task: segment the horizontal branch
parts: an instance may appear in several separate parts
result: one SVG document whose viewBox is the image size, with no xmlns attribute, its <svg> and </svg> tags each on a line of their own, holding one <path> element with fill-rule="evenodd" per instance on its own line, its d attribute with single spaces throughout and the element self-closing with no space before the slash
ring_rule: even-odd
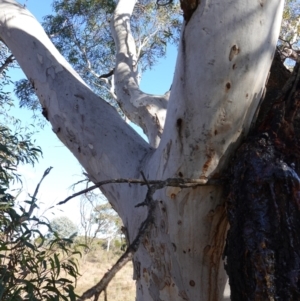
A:
<svg viewBox="0 0 300 301">
<path fill-rule="evenodd" d="M 166 187 L 173 187 L 188 188 L 200 186 L 218 185 L 222 185 L 224 182 L 220 179 L 200 179 L 178 178 L 169 178 L 165 180 L 150 180 L 146 181 L 141 179 L 112 179 L 99 182 L 92 186 L 73 194 L 57 204 L 57 205 L 61 205 L 76 197 L 91 191 L 104 185 L 111 184 L 123 184 L 121 183 L 134 184 L 147 185 L 147 183 L 151 185 L 158 185 L 159 189 Z"/>
</svg>

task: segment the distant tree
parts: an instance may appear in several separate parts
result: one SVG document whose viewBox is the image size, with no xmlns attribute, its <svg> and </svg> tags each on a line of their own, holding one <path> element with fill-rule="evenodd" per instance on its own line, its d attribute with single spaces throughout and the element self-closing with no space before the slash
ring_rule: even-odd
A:
<svg viewBox="0 0 300 301">
<path fill-rule="evenodd" d="M 100 237 L 107 240 L 106 247 L 108 252 L 109 250 L 111 241 L 121 232 L 122 221 L 103 195 L 91 192 L 85 194 L 81 197 L 80 204 L 81 227 L 84 233 L 85 244 L 91 248 L 92 244 L 96 237 Z"/>
<path fill-rule="evenodd" d="M 51 232 L 49 233 L 50 237 L 53 237 L 53 232 L 58 234 L 57 235 L 60 237 L 68 239 L 72 239 L 76 236 L 78 232 L 78 228 L 76 224 L 69 218 L 66 216 L 59 216 L 61 217 L 56 217 L 50 221 Z"/>
</svg>

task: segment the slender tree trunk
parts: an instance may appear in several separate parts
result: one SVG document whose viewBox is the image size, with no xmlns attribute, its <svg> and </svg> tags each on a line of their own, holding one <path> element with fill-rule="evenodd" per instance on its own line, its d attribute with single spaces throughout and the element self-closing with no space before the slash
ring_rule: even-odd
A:
<svg viewBox="0 0 300 301">
<path fill-rule="evenodd" d="M 204 184 L 212 178 L 221 180 L 230 157 L 248 132 L 265 87 L 265 83 L 272 60 L 279 32 L 283 4 L 282 0 L 263 1 L 202 0 L 197 6 L 194 1 L 181 1 L 185 17 L 170 98 L 146 95 L 139 90 L 136 75 L 135 47 L 130 31 L 130 18 L 135 0 L 120 0 L 111 24 L 116 46 L 116 95 L 126 114 L 142 127 L 149 137 L 150 145 L 143 141 L 118 115 L 116 111 L 91 91 L 60 55 L 31 15 L 12 0 L 0 0 L 0 37 L 11 50 L 33 85 L 43 107 L 44 113 L 57 135 L 76 157 L 94 182 L 115 178 L 138 178 L 142 170 L 147 178 L 160 180 L 172 177 L 200 179 Z M 226 277 L 223 266 L 222 257 L 228 225 L 224 203 L 224 185 L 208 185 L 195 188 L 167 188 L 157 191 L 154 196 L 155 210 L 153 220 L 134 257 L 134 277 L 137 282 L 137 301 L 175 300 L 223 300 Z M 121 217 L 127 230 L 129 241 L 134 239 L 141 223 L 147 215 L 147 207 L 134 207 L 144 200 L 147 189 L 139 186 L 110 184 L 104 187 L 102 191 Z"/>
</svg>

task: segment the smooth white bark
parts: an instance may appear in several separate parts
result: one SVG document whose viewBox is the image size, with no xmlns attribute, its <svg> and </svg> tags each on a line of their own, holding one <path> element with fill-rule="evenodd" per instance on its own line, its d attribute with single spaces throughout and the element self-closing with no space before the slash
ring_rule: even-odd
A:
<svg viewBox="0 0 300 301">
<path fill-rule="evenodd" d="M 118 3 L 111 22 L 111 30 L 116 46 L 116 65 L 114 73 L 115 81 L 115 88 L 118 102 L 125 114 L 130 120 L 138 125 L 143 129 L 149 140 L 150 145 L 156 148 L 159 144 L 163 130 L 165 119 L 167 103 L 169 94 L 161 95 L 163 96 L 150 95 L 139 90 L 138 67 L 138 56 L 135 42 L 130 29 L 130 18 L 137 0 L 123 0 Z"/>
<path fill-rule="evenodd" d="M 201 178 L 204 182 L 212 176 L 219 177 L 226 162 L 242 137 L 248 130 L 255 111 L 262 94 L 278 36 L 283 5 L 283 0 L 264 1 L 238 0 L 203 0 L 183 30 L 174 80 L 169 102 L 166 122 L 161 141 L 157 149 L 152 148 L 133 132 L 111 107 L 93 93 L 59 54 L 32 16 L 12 0 L 0 0 L 0 37 L 12 51 L 28 77 L 34 85 L 42 105 L 46 110 L 54 131 L 79 160 L 93 181 L 121 177 L 125 178 L 138 177 L 140 171 L 144 171 L 147 177 L 153 179 L 164 179 L 170 177 Z M 176 188 L 163 189 L 155 194 L 156 204 L 155 220 L 134 258 L 135 276 L 137 283 L 137 300 L 149 301 L 156 300 L 222 300 L 226 278 L 221 259 L 227 227 L 226 216 L 222 198 L 223 187 L 208 186 L 194 189 L 188 188 L 183 190 Z M 112 30 L 117 50 L 115 77 L 116 95 L 126 113 L 147 132 L 153 146 L 157 147 L 164 122 L 165 100 L 148 96 L 139 91 L 136 75 L 136 48 L 130 33 L 129 20 L 135 1 L 120 0 L 112 24 Z M 117 210 L 127 228 L 130 241 L 134 238 L 139 224 L 145 216 L 146 209 L 133 207 L 144 199 L 145 188 L 136 186 L 109 185 L 104 191 L 109 200 Z M 157 114 L 159 123 L 153 119 Z"/>
<path fill-rule="evenodd" d="M 150 160 L 148 176 L 154 178 L 178 177 L 207 179 L 221 176 L 225 164 L 241 139 L 247 132 L 264 89 L 279 33 L 283 5 L 283 1 L 223 1 L 203 0 L 183 30 L 174 78 L 168 106 L 165 126 L 161 143 Z M 160 203 L 155 224 L 157 228 L 151 231 L 147 240 L 148 244 L 144 244 L 146 250 L 139 250 L 135 260 L 140 263 L 140 270 L 145 272 L 139 279 L 139 300 L 223 300 L 226 278 L 221 257 L 226 231 L 226 220 L 222 197 L 222 187 L 209 186 L 205 188 L 179 190 L 170 188 L 155 194 Z"/>
</svg>

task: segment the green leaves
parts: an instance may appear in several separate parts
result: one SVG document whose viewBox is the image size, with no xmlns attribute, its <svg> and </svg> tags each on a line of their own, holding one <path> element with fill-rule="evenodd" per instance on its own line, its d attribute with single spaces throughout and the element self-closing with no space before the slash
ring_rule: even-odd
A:
<svg viewBox="0 0 300 301">
<path fill-rule="evenodd" d="M 42 152 L 40 148 L 33 145 L 31 138 L 31 134 L 25 134 L 21 135 L 14 132 L 7 127 L 0 124 L 0 186 L 8 187 L 9 181 L 13 179 L 20 180 L 19 176 L 17 173 L 17 166 L 21 163 L 31 164 L 34 165 L 37 161 Z M 22 131 L 22 128 L 17 128 L 18 131 Z"/>
<path fill-rule="evenodd" d="M 35 217 L 31 217 L 34 209 L 37 208 L 36 199 L 32 197 L 32 200 L 27 202 L 31 206 L 26 210 L 24 206 L 21 214 L 17 213 L 12 202 L 10 205 L 2 206 L 0 212 L 0 227 L 2 231 L 0 235 L 0 300 L 33 300 L 37 301 L 48 300 L 75 300 L 74 284 L 79 274 L 75 257 L 74 257 L 79 251 L 72 249 L 70 240 L 62 239 L 56 234 L 53 240 L 47 241 L 39 230 L 40 225 L 47 226 L 50 230 L 50 225 L 46 222 Z M 61 278 L 61 274 L 68 276 Z"/>
</svg>

